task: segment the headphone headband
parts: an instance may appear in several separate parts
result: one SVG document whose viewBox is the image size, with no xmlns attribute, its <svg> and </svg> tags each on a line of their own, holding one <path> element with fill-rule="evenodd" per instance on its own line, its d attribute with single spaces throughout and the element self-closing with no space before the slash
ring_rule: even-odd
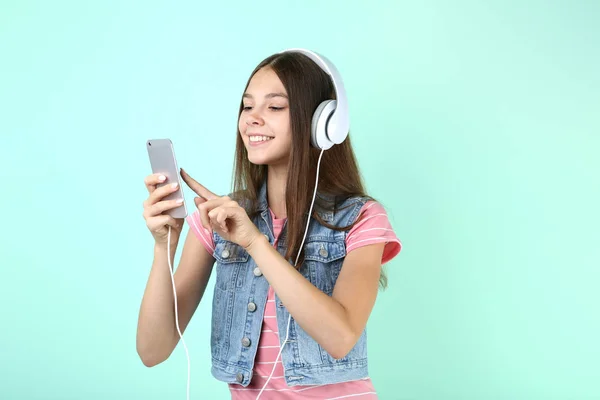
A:
<svg viewBox="0 0 600 400">
<path fill-rule="evenodd" d="M 347 97 L 344 85 L 340 73 L 332 62 L 324 56 L 310 50 L 299 48 L 290 48 L 282 52 L 298 52 L 307 56 L 312 60 L 331 77 L 333 83 L 337 98 L 334 111 L 327 123 L 326 130 L 328 139 L 332 142 L 336 144 L 342 143 L 348 135 L 349 129 L 349 113 Z"/>
</svg>

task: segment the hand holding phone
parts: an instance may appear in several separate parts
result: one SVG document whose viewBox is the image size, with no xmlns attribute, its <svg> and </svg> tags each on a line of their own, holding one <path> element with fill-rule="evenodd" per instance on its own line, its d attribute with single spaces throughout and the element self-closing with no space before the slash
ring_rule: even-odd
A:
<svg viewBox="0 0 600 400">
<path fill-rule="evenodd" d="M 147 140 L 146 145 L 152 170 L 152 174 L 145 178 L 145 185 L 150 195 L 144 203 L 144 215 L 147 225 L 157 242 L 167 242 L 168 226 L 175 229 L 177 236 L 180 232 L 183 220 L 187 215 L 187 211 L 177 163 L 172 142 L 168 139 Z"/>
</svg>

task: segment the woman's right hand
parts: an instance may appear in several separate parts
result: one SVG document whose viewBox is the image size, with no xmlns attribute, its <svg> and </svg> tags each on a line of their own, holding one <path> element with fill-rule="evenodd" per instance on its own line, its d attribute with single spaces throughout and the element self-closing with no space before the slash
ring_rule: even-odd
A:
<svg viewBox="0 0 600 400">
<path fill-rule="evenodd" d="M 143 202 L 143 216 L 146 221 L 146 224 L 157 244 L 166 245 L 168 238 L 168 226 L 171 226 L 171 243 L 177 243 L 183 226 L 183 218 L 174 218 L 167 214 L 162 213 L 166 211 L 181 206 L 181 203 L 176 200 L 161 200 L 166 196 L 176 191 L 178 187 L 174 187 L 170 184 L 157 188 L 157 185 L 164 182 L 166 178 L 160 174 L 151 174 L 145 178 L 144 182 L 150 196 Z M 177 186 L 177 181 L 173 183 Z"/>
</svg>

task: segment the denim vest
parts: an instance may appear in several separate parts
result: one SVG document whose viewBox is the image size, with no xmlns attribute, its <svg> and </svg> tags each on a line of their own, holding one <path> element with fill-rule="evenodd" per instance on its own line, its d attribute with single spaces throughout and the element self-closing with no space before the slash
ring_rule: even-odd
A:
<svg viewBox="0 0 600 400">
<path fill-rule="evenodd" d="M 226 240 L 214 232 L 216 281 L 212 305 L 211 347 L 212 363 L 211 373 L 217 380 L 246 386 L 250 383 L 262 325 L 269 284 L 254 261 L 242 247 Z M 280 356 L 284 369 L 284 375 L 288 386 L 329 384 L 360 379 L 368 376 L 366 328 L 362 333 L 353 349 L 342 359 L 334 359 L 310 336 L 291 317 L 288 340 Z M 307 280 L 323 292 L 331 296 L 346 254 L 345 239 L 348 231 L 335 231 L 322 226 L 313 217 L 304 244 L 305 260 L 299 271 Z M 334 212 L 319 212 L 319 216 L 325 221 L 336 226 L 346 226 L 354 222 L 366 200 L 361 198 L 350 198 L 338 206 L 345 209 Z M 272 221 L 266 198 L 266 182 L 258 193 L 258 214 L 253 222 L 273 245 L 274 239 Z M 280 344 L 285 340 L 289 313 L 275 294 L 276 314 Z M 285 225 L 276 248 L 279 253 L 285 256 Z M 293 265 L 295 258 L 288 261 Z"/>
</svg>

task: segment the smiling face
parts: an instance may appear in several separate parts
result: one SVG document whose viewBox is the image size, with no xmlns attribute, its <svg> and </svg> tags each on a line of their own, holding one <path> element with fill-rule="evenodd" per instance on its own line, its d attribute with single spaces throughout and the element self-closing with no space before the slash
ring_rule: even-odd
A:
<svg viewBox="0 0 600 400">
<path fill-rule="evenodd" d="M 278 76 L 271 68 L 265 67 L 256 72 L 250 81 L 247 89 L 243 96 L 243 109 L 240 115 L 238 123 L 239 132 L 248 153 L 248 160 L 254 164 L 275 166 L 287 165 L 290 153 L 292 140 L 288 94 Z"/>
</svg>

